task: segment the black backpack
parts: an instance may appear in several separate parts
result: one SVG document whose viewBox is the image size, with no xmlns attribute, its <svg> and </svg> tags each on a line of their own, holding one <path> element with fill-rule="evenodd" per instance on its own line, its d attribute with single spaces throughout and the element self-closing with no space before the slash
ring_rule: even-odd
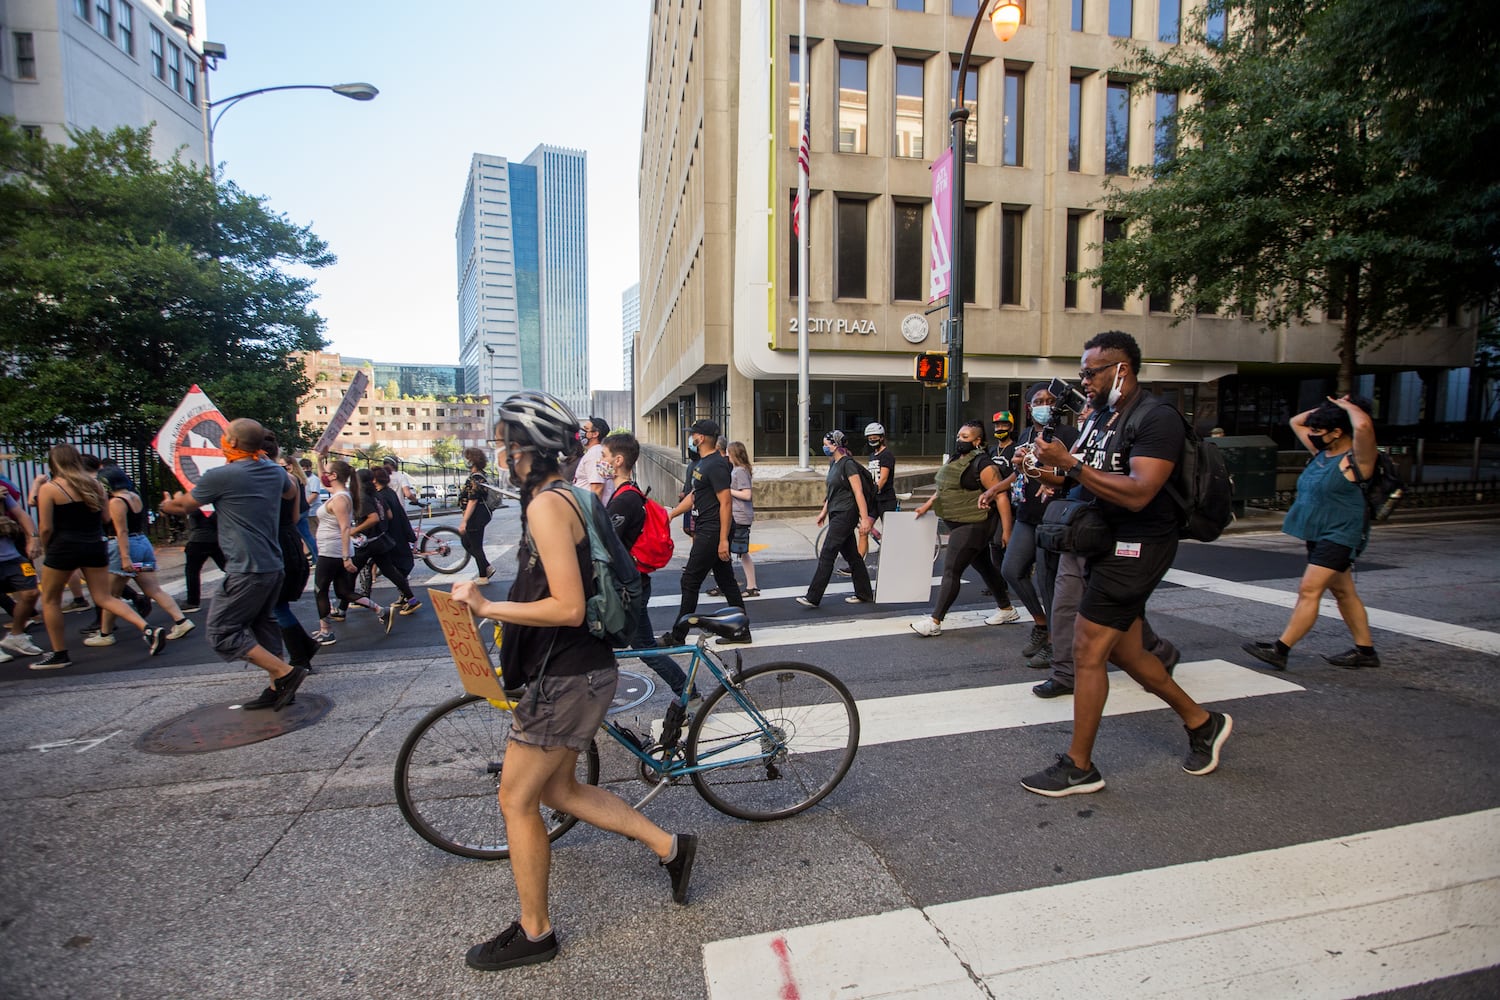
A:
<svg viewBox="0 0 1500 1000">
<path fill-rule="evenodd" d="M 1354 472 L 1355 482 L 1364 494 L 1367 510 L 1367 520 L 1383 521 L 1388 518 L 1402 498 L 1405 485 L 1391 457 L 1385 451 L 1378 451 L 1374 472 L 1370 478 L 1363 478 L 1357 463 L 1351 456 L 1350 466 Z"/>
<path fill-rule="evenodd" d="M 1124 444 L 1128 446 L 1140 416 L 1156 406 L 1167 406 L 1184 426 L 1184 445 L 1173 473 L 1164 487 L 1181 512 L 1177 537 L 1207 542 L 1216 540 L 1233 520 L 1233 481 L 1223 457 L 1217 446 L 1205 439 L 1199 438 L 1178 409 L 1148 394 L 1133 407 L 1121 432 Z"/>
<path fill-rule="evenodd" d="M 863 486 L 863 491 L 869 516 L 876 517 L 879 513 L 876 498 L 878 491 L 874 479 L 867 466 L 851 456 L 845 456 L 844 463 L 852 463 Z M 853 478 L 845 469 L 845 478 Z"/>
</svg>

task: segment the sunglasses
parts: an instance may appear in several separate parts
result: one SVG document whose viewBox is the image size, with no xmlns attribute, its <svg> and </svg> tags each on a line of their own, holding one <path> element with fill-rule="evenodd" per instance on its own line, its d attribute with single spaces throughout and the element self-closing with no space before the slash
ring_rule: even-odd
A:
<svg viewBox="0 0 1500 1000">
<path fill-rule="evenodd" d="M 1078 376 L 1081 382 L 1090 380 L 1095 376 L 1118 366 L 1121 362 L 1113 363 L 1093 368 L 1085 367 L 1080 369 Z"/>
</svg>

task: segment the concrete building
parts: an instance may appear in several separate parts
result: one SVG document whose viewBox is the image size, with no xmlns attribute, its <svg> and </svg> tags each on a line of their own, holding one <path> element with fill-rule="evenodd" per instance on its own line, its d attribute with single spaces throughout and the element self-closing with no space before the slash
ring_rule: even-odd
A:
<svg viewBox="0 0 1500 1000">
<path fill-rule="evenodd" d="M 1284 436 L 1287 417 L 1332 389 L 1339 327 L 1328 315 L 1280 332 L 1231 315 L 1199 315 L 1174 326 L 1161 301 L 1111 295 L 1066 275 L 1089 267 L 1121 223 L 1095 209 L 1107 181 L 1134 183 L 1125 173 L 1156 155 L 1156 124 L 1169 107 L 1134 95 L 1118 73 L 1123 35 L 1148 46 L 1174 44 L 1180 19 L 1195 14 L 1202 0 L 1120 0 L 1066 3 L 1030 0 L 1019 33 L 1005 45 L 981 28 L 965 88 L 972 115 L 966 153 L 968 253 L 957 264 L 965 273 L 967 417 L 1020 407 L 1021 393 L 1032 380 L 1076 376 L 1082 342 L 1101 329 L 1123 329 L 1139 339 L 1148 363 L 1142 377 L 1180 406 L 1197 427 Z M 752 0 L 726 5 L 663 0 L 653 5 L 640 161 L 641 327 L 634 377 L 640 433 L 651 442 L 677 447 L 693 418 L 711 415 L 764 459 L 797 455 L 796 245 L 790 227 L 799 135 L 796 3 Z M 811 161 L 809 316 L 812 451 L 824 430 L 884 422 L 898 454 L 934 456 L 946 451 L 944 395 L 912 380 L 914 353 L 942 349 L 941 312 L 926 316 L 933 216 L 930 163 L 946 146 L 953 85 L 976 0 L 808 0 Z M 1395 414 L 1450 412 L 1473 355 L 1475 320 L 1466 310 L 1443 325 L 1363 353 L 1361 385 L 1388 424 Z"/>
<path fill-rule="evenodd" d="M 635 342 L 640 329 L 640 287 L 638 283 L 623 291 L 621 296 L 622 308 L 621 316 L 623 369 L 623 385 L 626 390 L 633 390 Z"/>
<path fill-rule="evenodd" d="M 0 7 L 0 115 L 14 118 L 21 127 L 55 143 L 66 142 L 68 129 L 139 127 L 154 123 L 153 144 L 155 156 L 164 161 L 180 150 L 184 160 L 202 164 L 206 157 L 202 106 L 203 64 L 194 40 L 206 37 L 206 2 L 190 0 L 6 0 Z"/>
<path fill-rule="evenodd" d="M 580 410 L 588 407 L 588 369 L 586 153 L 542 145 L 520 163 L 485 154 L 474 154 L 456 228 L 460 363 L 467 386 L 500 396 L 525 388 L 547 390 Z"/>
<path fill-rule="evenodd" d="M 626 429 L 635 432 L 631 413 L 630 394 L 628 390 L 594 390 L 590 395 L 590 403 L 587 411 L 577 413 L 580 420 L 590 417 L 599 417 L 608 423 L 612 431 Z"/>
</svg>

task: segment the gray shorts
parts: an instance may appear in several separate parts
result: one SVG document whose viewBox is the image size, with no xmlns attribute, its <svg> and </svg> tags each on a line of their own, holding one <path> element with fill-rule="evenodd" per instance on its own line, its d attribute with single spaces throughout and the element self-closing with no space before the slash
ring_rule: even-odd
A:
<svg viewBox="0 0 1500 1000">
<path fill-rule="evenodd" d="M 618 668 L 610 667 L 580 675 L 564 676 L 547 675 L 529 686 L 514 708 L 510 738 L 525 745 L 540 748 L 564 748 L 579 752 L 584 752 L 598 730 L 613 700 L 618 678 Z"/>
<path fill-rule="evenodd" d="M 243 660 L 254 646 L 260 645 L 279 658 L 283 649 L 280 630 L 271 611 L 278 600 L 284 573 L 277 571 L 268 573 L 225 573 L 213 597 L 205 628 L 209 640 L 217 653 L 227 661 Z"/>
</svg>

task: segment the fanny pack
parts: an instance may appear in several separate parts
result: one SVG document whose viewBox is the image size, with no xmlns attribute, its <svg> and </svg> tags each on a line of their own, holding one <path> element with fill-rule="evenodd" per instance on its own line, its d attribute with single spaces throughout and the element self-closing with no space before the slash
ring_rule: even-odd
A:
<svg viewBox="0 0 1500 1000">
<path fill-rule="evenodd" d="M 1091 500 L 1071 499 L 1054 499 L 1045 506 L 1042 522 L 1036 527 L 1036 543 L 1049 551 L 1095 556 L 1108 552 L 1114 544 L 1113 532 L 1106 522 L 1101 508 Z"/>
</svg>

